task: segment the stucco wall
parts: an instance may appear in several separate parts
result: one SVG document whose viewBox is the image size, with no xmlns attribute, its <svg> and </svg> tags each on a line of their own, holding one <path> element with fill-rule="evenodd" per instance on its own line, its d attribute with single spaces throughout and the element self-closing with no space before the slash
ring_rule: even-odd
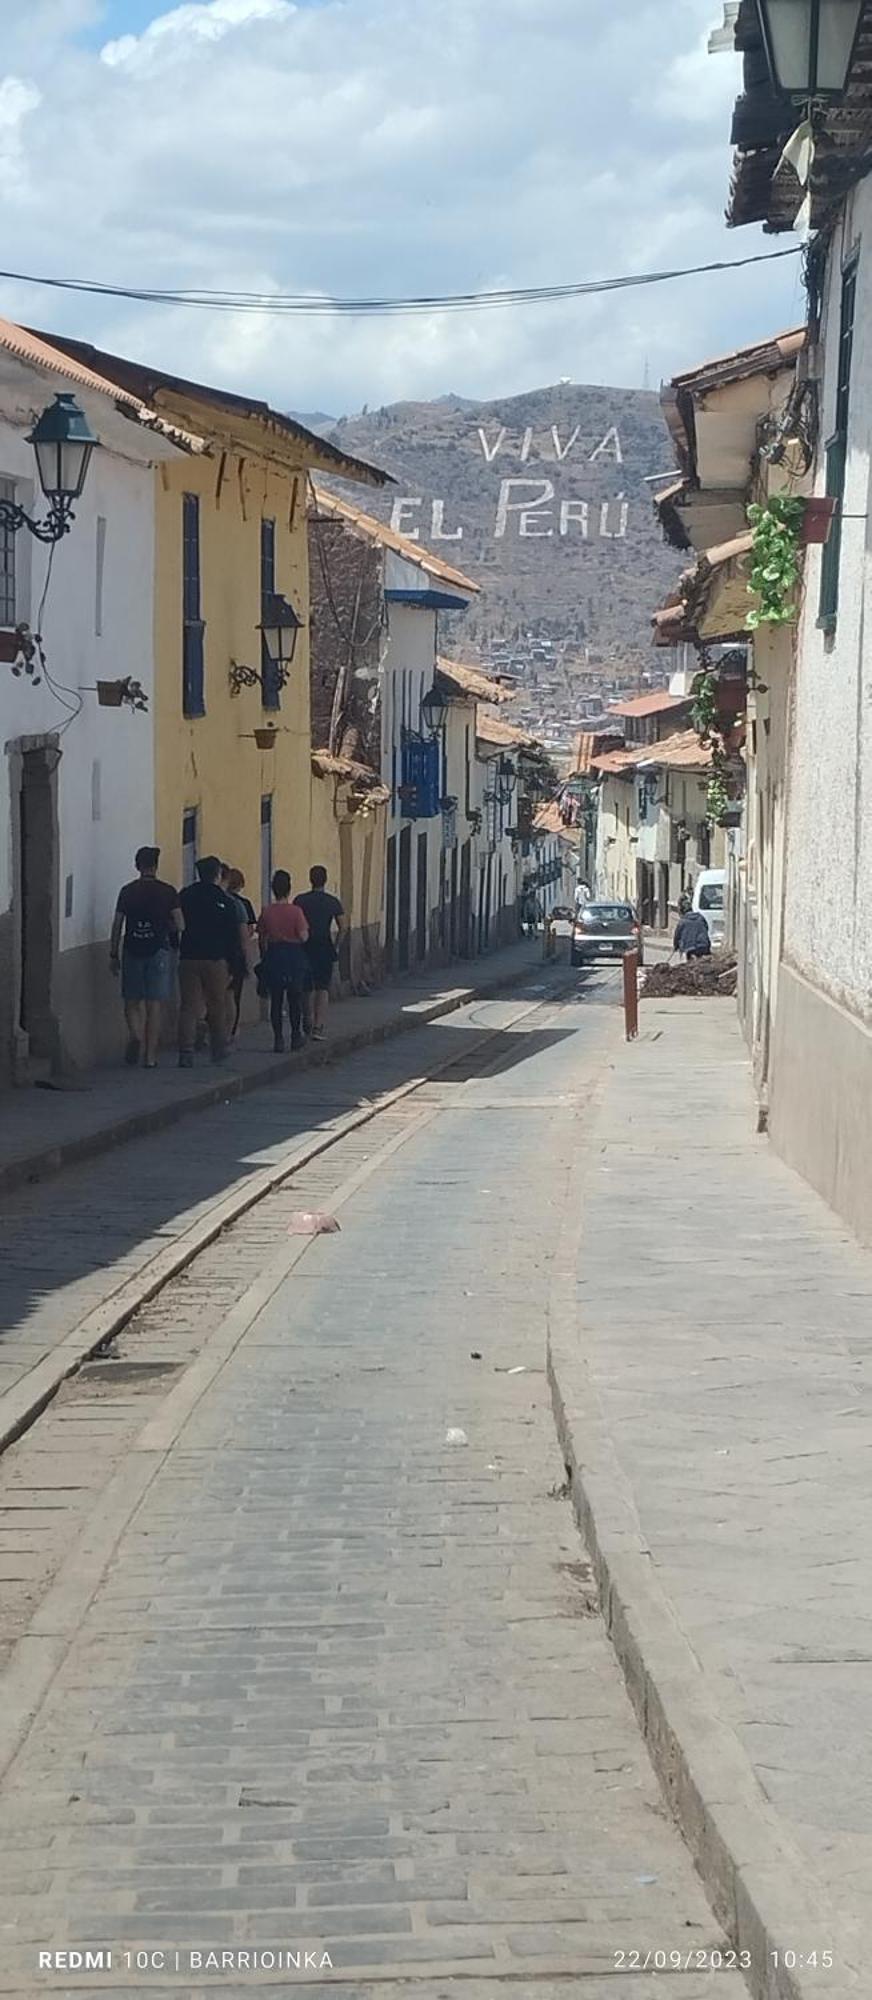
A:
<svg viewBox="0 0 872 2000">
<path fill-rule="evenodd" d="M 819 435 L 825 440 L 834 428 L 842 259 L 860 246 L 857 287 L 844 512 L 842 531 L 838 620 L 832 636 L 817 629 L 821 556 L 817 549 L 808 550 L 798 652 L 789 782 L 790 791 L 784 939 L 784 956 L 802 975 L 862 1019 L 872 1019 L 872 929 L 868 917 L 872 888 L 872 541 L 870 514 L 870 443 L 872 439 L 872 181 L 860 185 L 833 240 L 826 291 L 823 333 L 826 360 Z M 822 469 L 815 490 L 824 490 Z"/>
<path fill-rule="evenodd" d="M 54 890 L 56 977 L 52 999 L 64 1048 L 80 1062 L 90 1062 L 121 1047 L 121 1010 L 104 959 L 119 884 L 131 875 L 134 848 L 154 838 L 153 583 L 155 474 L 149 466 L 132 463 L 104 446 L 95 452 L 71 533 L 55 548 L 45 609 L 40 611 L 49 553 L 23 529 L 16 539 L 17 618 L 41 626 L 51 680 L 72 692 L 64 706 L 44 680 L 40 686 L 1 663 L 2 707 L 0 781 L 0 916 L 6 912 L 8 978 L 1 983 L 0 1064 L 9 1074 L 18 1001 L 20 915 L 14 911 L 19 777 L 16 747 L 22 739 L 56 738 L 61 755 L 56 775 L 57 847 Z M 42 502 L 33 492 L 33 454 L 19 430 L 0 423 L 0 475 L 17 480 L 17 496 L 39 513 Z M 117 679 L 129 674 L 153 697 L 149 714 L 99 707 L 94 689 L 97 679 Z M 98 520 L 105 521 L 101 589 L 98 602 Z"/>
<path fill-rule="evenodd" d="M 157 515 L 157 822 L 165 875 L 178 881 L 182 871 L 182 810 L 198 807 L 200 855 L 212 852 L 243 870 L 252 901 L 259 903 L 261 884 L 261 799 L 273 797 L 273 866 L 288 868 L 296 886 L 305 881 L 312 858 L 309 849 L 310 756 L 309 605 L 305 475 L 230 453 L 189 459 L 161 469 Z M 289 598 L 304 621 L 279 712 L 264 713 L 259 686 L 232 697 L 228 677 L 232 662 L 260 668 L 260 523 L 266 517 L 276 521 L 276 589 Z M 201 609 L 205 624 L 206 715 L 187 720 L 182 707 L 182 506 L 185 491 L 200 496 Z M 278 732 L 273 750 L 259 750 L 251 733 L 265 721 L 274 721 Z"/>
<path fill-rule="evenodd" d="M 313 862 L 328 868 L 328 889 L 342 899 L 349 931 L 340 954 L 339 983 L 345 990 L 357 991 L 375 984 L 381 976 L 381 925 L 385 860 L 386 808 L 382 804 L 370 813 L 345 816 L 342 803 L 344 788 L 332 777 L 312 776 L 310 846 Z"/>
</svg>

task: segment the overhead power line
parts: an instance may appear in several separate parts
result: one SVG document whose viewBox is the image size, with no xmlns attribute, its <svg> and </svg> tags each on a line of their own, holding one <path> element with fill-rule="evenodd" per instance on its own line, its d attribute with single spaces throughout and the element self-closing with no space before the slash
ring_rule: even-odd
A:
<svg viewBox="0 0 872 2000">
<path fill-rule="evenodd" d="M 299 318 L 338 315 L 384 317 L 449 312 L 464 312 L 500 309 L 588 297 L 740 269 L 800 255 L 801 245 L 792 245 L 779 251 L 754 254 L 734 261 L 719 261 L 688 267 L 553 285 L 429 296 L 337 298 L 301 293 L 279 294 L 185 288 L 179 289 L 109 284 L 102 281 L 0 271 L 0 281 L 152 304 L 195 307 L 207 310 L 260 313 Z"/>
</svg>

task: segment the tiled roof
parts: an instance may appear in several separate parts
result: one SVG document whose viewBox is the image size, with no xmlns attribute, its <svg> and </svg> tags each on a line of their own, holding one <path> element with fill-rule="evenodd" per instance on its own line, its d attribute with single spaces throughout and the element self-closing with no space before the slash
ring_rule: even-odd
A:
<svg viewBox="0 0 872 2000">
<path fill-rule="evenodd" d="M 705 610 L 714 580 L 729 564 L 743 562 L 753 549 L 753 533 L 747 531 L 700 554 L 696 562 L 683 573 L 676 592 L 672 593 L 672 601 L 654 612 L 655 643 L 672 644 L 681 636 L 692 637 Z"/>
<path fill-rule="evenodd" d="M 805 346 L 808 332 L 806 326 L 787 331 L 750 345 L 704 361 L 673 377 L 669 386 L 673 391 L 688 390 L 697 393 L 757 374 L 776 371 L 795 359 Z"/>
<path fill-rule="evenodd" d="M 711 746 L 702 744 L 694 729 L 689 729 L 677 733 L 655 744 L 642 747 L 637 758 L 637 768 L 658 767 L 690 771 L 701 771 L 709 768 L 712 760 Z"/>
<path fill-rule="evenodd" d="M 300 445 L 306 465 L 333 472 L 338 476 L 379 487 L 392 483 L 389 475 L 347 454 L 284 413 L 276 412 L 265 401 L 194 382 L 169 372 L 135 362 L 65 336 L 52 335 L 47 338 L 73 360 L 98 370 L 109 383 L 159 408 L 159 396 L 166 395 L 223 412 L 231 429 L 233 415 L 253 422 L 263 435 L 287 447 L 289 443 Z M 38 333 L 32 335 L 37 341 L 46 338 Z"/>
<path fill-rule="evenodd" d="M 431 576 L 459 587 L 465 593 L 478 594 L 479 586 L 461 572 L 453 568 L 421 544 L 397 533 L 386 524 L 371 516 L 313 480 L 314 515 L 326 515 L 345 520 L 354 530 L 373 542 L 390 549 Z"/>
<path fill-rule="evenodd" d="M 319 750 L 311 753 L 311 764 L 313 772 L 320 777 L 333 776 L 353 784 L 357 790 L 366 791 L 373 803 L 389 800 L 390 794 L 389 788 L 383 784 L 377 772 L 371 767 L 349 758 L 335 755 L 325 750 Z"/>
<path fill-rule="evenodd" d="M 614 728 L 580 732 L 576 735 L 571 770 L 571 775 L 586 775 L 590 773 L 598 746 L 603 745 L 610 740 L 620 742 L 623 738 L 623 730 L 616 721 Z"/>
<path fill-rule="evenodd" d="M 0 318 L 0 347 L 26 364 L 64 379 L 81 389 L 109 397 L 117 407 L 145 427 L 157 430 L 191 450 L 201 450 L 204 445 L 201 439 L 160 417 L 140 396 L 80 361 L 67 352 L 63 344 L 55 345 L 52 339 L 35 333 L 15 323 Z"/>
<path fill-rule="evenodd" d="M 538 808 L 533 820 L 533 829 L 535 833 L 557 836 L 573 846 L 580 846 L 581 830 L 564 821 L 559 801 L 555 799 L 547 802 Z"/>
<path fill-rule="evenodd" d="M 592 769 L 606 775 L 612 774 L 619 775 L 630 772 L 645 753 L 645 746 L 638 746 L 637 748 L 605 751 L 594 757 L 592 761 Z"/>
<path fill-rule="evenodd" d="M 437 672 L 439 677 L 459 693 L 483 702 L 498 704 L 514 700 L 517 693 L 516 689 L 504 686 L 485 675 L 480 669 L 440 657 L 437 660 Z"/>
<path fill-rule="evenodd" d="M 516 726 L 512 726 L 489 714 L 480 707 L 477 713 L 476 731 L 477 737 L 482 742 L 509 749 L 519 749 L 537 745 L 537 739 Z"/>
<path fill-rule="evenodd" d="M 617 716 L 629 718 L 644 717 L 660 713 L 680 705 L 690 699 L 686 696 L 674 696 L 666 689 L 662 689 L 630 698 L 624 702 L 612 703 L 609 712 Z"/>
</svg>

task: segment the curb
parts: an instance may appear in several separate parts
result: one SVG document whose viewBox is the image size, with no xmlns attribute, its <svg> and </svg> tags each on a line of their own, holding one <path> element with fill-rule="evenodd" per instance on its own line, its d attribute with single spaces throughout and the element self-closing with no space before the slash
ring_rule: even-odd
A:
<svg viewBox="0 0 872 2000">
<path fill-rule="evenodd" d="M 854 2000 L 868 1987 L 860 1926 L 835 1925 L 821 1889 L 810 1878 L 810 1867 L 764 1794 L 738 1737 L 717 1711 L 701 1669 L 659 1579 L 584 1356 L 575 1285 L 582 1238 L 583 1164 L 573 1170 L 549 1296 L 547 1377 L 575 1515 L 593 1564 L 605 1622 L 656 1774 L 717 1916 L 737 1953 L 748 1955 L 741 1969 L 755 2000 Z M 833 1970 L 808 1969 L 808 1956 L 833 1950 Z"/>
<path fill-rule="evenodd" d="M 300 1141 L 280 1160 L 245 1177 L 178 1238 L 155 1255 L 72 1328 L 62 1341 L 17 1383 L 0 1397 L 0 1454 L 32 1425 L 66 1380 L 88 1359 L 105 1347 L 127 1323 L 226 1229 L 293 1174 L 338 1143 L 347 1133 L 371 1122 L 390 1106 L 417 1091 L 423 1079 L 419 1075 L 379 1097 L 374 1103 L 348 1111 L 318 1137 Z M 396 1024 L 401 1028 L 436 1019 L 469 1004 L 469 991 L 431 1005 L 410 1020 L 404 1014 Z M 528 967 L 476 990 L 473 999 L 521 983 L 530 973 Z M 394 1030 L 390 1022 L 344 1046 L 367 1046 L 388 1038 Z M 458 1060 L 455 1054 L 427 1072 L 427 1077 L 435 1077 Z M 492 1038 L 493 1030 L 478 1031 L 475 1044 Z M 531 1003 L 531 1012 L 546 1003 L 539 999 Z M 332 1044 L 335 1053 L 342 1053 L 339 1043 Z"/>
<path fill-rule="evenodd" d="M 536 970 L 548 970 L 539 958 L 513 971 L 506 971 L 474 987 L 457 988 L 451 997 L 399 1008 L 396 1015 L 371 1027 L 365 1026 L 343 1036 L 340 1029 L 328 1043 L 315 1045 L 246 1073 L 221 1070 L 220 1079 L 198 1087 L 196 1091 L 161 1105 L 127 1114 L 116 1122 L 0 1165 L 0 1195 L 51 1177 L 68 1166 L 90 1160 L 134 1138 L 156 1133 L 199 1111 L 223 1104 L 311 1067 L 326 1066 L 337 1059 L 392 1038 L 396 1034 L 427 1024 L 479 999 L 524 981 Z"/>
</svg>

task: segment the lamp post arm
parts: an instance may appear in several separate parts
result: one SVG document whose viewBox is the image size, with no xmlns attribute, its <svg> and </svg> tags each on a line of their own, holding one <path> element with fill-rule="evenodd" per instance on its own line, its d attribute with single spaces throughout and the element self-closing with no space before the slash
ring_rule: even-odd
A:
<svg viewBox="0 0 872 2000">
<path fill-rule="evenodd" d="M 0 527 L 8 529 L 15 533 L 25 526 L 37 540 L 46 543 L 55 543 L 70 530 L 73 519 L 72 511 L 68 505 L 52 503 L 48 515 L 41 521 L 35 520 L 17 503 L 0 497 Z"/>
</svg>

